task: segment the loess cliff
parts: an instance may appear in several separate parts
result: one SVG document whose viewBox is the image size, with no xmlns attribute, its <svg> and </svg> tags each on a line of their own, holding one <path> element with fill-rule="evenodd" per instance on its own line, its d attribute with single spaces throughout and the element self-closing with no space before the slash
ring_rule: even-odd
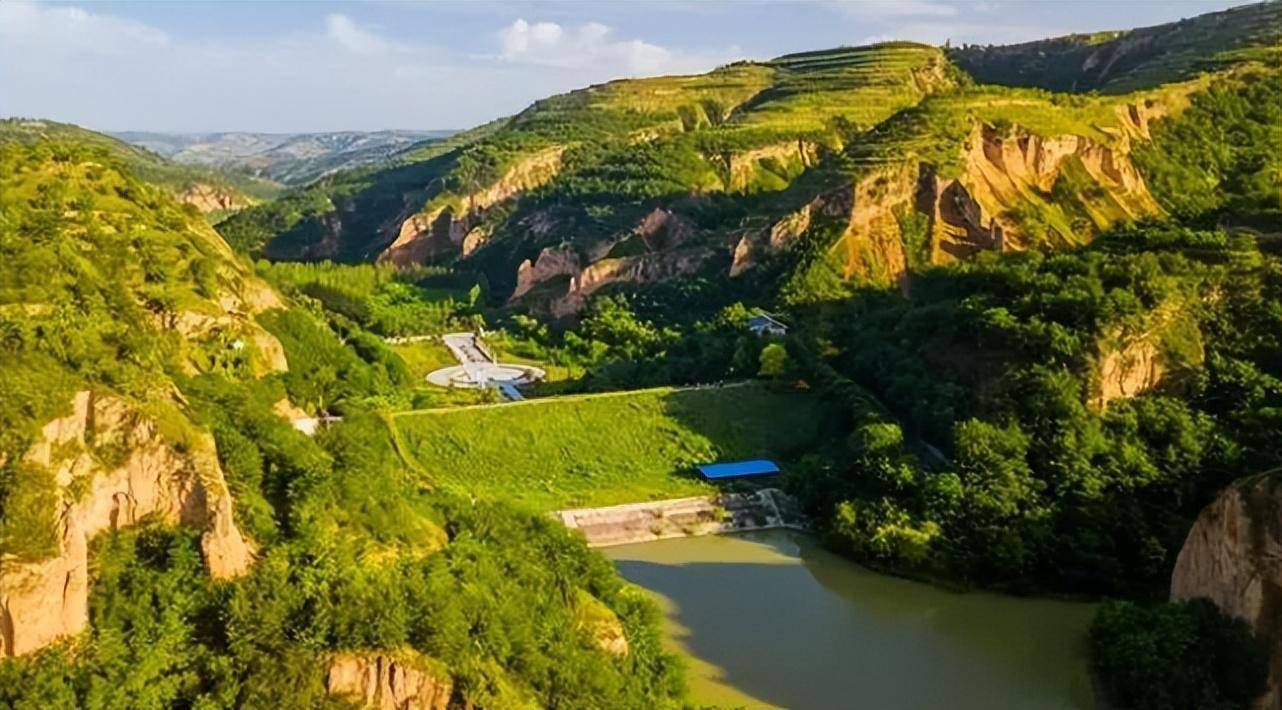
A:
<svg viewBox="0 0 1282 710">
<path fill-rule="evenodd" d="M 1245 620 L 1257 635 L 1268 644 L 1270 655 L 1269 690 L 1258 706 L 1263 710 L 1282 708 L 1282 475 L 1275 473 L 1240 482 L 1225 490 L 1199 516 L 1180 551 L 1171 580 L 1171 599 L 1179 600 L 1203 597 L 1211 600 L 1225 612 Z"/>
<path fill-rule="evenodd" d="M 233 504 L 216 456 L 212 436 L 192 429 L 181 442 L 164 436 L 155 420 L 120 398 L 85 390 L 76 393 L 71 404 L 72 413 L 44 424 L 38 439 L 22 457 L 23 464 L 46 469 L 56 480 L 53 505 L 49 508 L 47 524 L 52 527 L 56 545 L 51 555 L 29 560 L 12 554 L 0 554 L 0 656 L 28 654 L 60 639 L 78 634 L 88 624 L 89 542 L 98 533 L 130 526 L 144 519 L 194 526 L 202 531 L 201 545 L 209 575 L 218 580 L 242 574 L 252 562 L 253 548 L 236 527 L 233 517 Z"/>
<path fill-rule="evenodd" d="M 330 660 L 325 679 L 326 691 L 331 695 L 367 708 L 378 710 L 446 710 L 452 697 L 453 684 L 448 674 L 436 663 L 412 651 L 403 651 L 398 653 L 345 653 L 336 655 Z"/>
</svg>

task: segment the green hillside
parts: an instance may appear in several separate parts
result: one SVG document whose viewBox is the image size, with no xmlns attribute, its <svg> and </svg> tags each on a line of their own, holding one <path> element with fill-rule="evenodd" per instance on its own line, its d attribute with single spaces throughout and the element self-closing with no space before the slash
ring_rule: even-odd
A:
<svg viewBox="0 0 1282 710">
<path fill-rule="evenodd" d="M 1007 46 L 970 46 L 950 51 L 950 59 L 984 83 L 1037 87 L 1058 91 L 1121 93 L 1190 78 L 1200 72 L 1211 71 L 1248 59 L 1277 63 L 1282 46 L 1282 4 L 1275 1 L 1242 6 L 1166 24 L 1132 30 L 1068 36 Z"/>
<path fill-rule="evenodd" d="M 678 666 L 659 646 L 656 609 L 628 588 L 611 566 L 557 524 L 499 501 L 479 505 L 425 485 L 401 464 L 377 409 L 409 398 L 402 361 L 352 321 L 284 298 L 256 276 L 199 216 L 177 202 L 167 187 L 142 181 L 106 139 L 83 142 L 65 138 L 0 142 L 0 594 L 6 609 L 0 646 L 0 705 L 7 707 L 330 707 L 339 702 L 325 687 L 330 665 L 338 653 L 393 657 L 444 690 L 451 702 L 489 707 L 680 708 L 683 692 Z M 587 604 L 596 619 L 631 644 L 626 660 L 613 656 L 577 625 Z M 287 421 L 299 407 L 346 416 L 314 439 L 303 435 Z M 62 605 L 86 609 L 83 627 Z"/>
<path fill-rule="evenodd" d="M 521 112 L 244 205 L 246 186 L 66 124 L 16 118 L 0 123 L 0 707 L 340 707 L 329 686 L 351 655 L 430 689 L 449 708 L 688 708 L 680 665 L 661 645 L 659 611 L 548 511 L 713 493 L 690 469 L 702 462 L 767 456 L 786 464 L 777 484 L 796 500 L 821 544 L 875 570 L 958 586 L 1106 601 L 1091 638 L 1094 668 L 1109 703 L 1142 707 L 1247 707 L 1264 680 L 1250 628 L 1202 602 L 1171 604 L 1172 572 L 1199 514 L 1233 484 L 1282 465 L 1282 7 L 1272 1 L 1154 27 L 996 47 L 939 48 L 905 41 L 833 48 L 727 65 L 703 74 L 617 80 L 545 98 Z M 550 375 L 507 404 L 495 389 L 437 388 L 425 375 L 455 362 L 440 334 L 476 331 L 501 361 L 537 365 Z M 210 227 L 208 206 L 236 213 Z"/>
<path fill-rule="evenodd" d="M 272 258 L 448 264 L 485 275 L 491 306 L 513 299 L 525 309 L 558 316 L 579 313 L 595 292 L 634 292 L 691 276 L 727 294 L 783 287 L 795 292 L 801 282 L 853 283 L 902 281 L 907 265 L 944 262 L 1003 243 L 1020 247 L 1077 245 L 1118 224 L 1160 217 L 1171 208 L 1177 177 L 1161 176 L 1165 152 L 1179 150 L 1158 127 L 1177 120 L 1192 97 L 1208 92 L 1239 97 L 1276 81 L 1276 2 L 1113 36 L 1056 40 L 1008 48 L 943 50 L 913 43 L 887 43 L 787 55 L 768 62 L 740 62 L 703 75 L 616 81 L 541 100 L 517 115 L 431 145 L 392 168 L 343 173 L 227 220 L 219 229 L 238 250 Z M 1101 63 L 1069 52 L 1073 47 L 1114 52 L 1108 75 L 1096 72 L 1092 83 L 1067 79 L 1069 68 Z M 974 208 L 957 214 L 936 208 L 955 181 Z M 1040 84 L 1001 71 L 1000 66 L 1041 66 L 1020 58 L 1027 52 L 1049 63 L 1034 70 Z M 859 216 L 839 194 L 852 189 L 876 206 L 873 216 Z M 822 258 L 787 248 L 804 242 Z M 1247 148 L 1259 154 L 1271 137 Z"/>
<path fill-rule="evenodd" d="M 216 197 L 222 197 L 230 204 L 241 205 L 271 199 L 280 193 L 282 187 L 274 182 L 200 166 L 183 165 L 167 160 L 156 154 L 107 135 L 84 129 L 77 126 L 39 119 L 9 118 L 0 120 L 0 142 L 16 142 L 59 141 L 100 148 L 128 167 L 132 174 L 146 182 L 167 188 L 181 199 L 195 188 L 204 188 Z M 205 211 L 216 211 L 200 206 Z"/>
</svg>

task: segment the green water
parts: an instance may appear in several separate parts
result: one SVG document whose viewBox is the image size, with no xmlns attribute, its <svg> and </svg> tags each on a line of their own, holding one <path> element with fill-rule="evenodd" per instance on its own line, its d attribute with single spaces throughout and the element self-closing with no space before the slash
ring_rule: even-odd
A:
<svg viewBox="0 0 1282 710">
<path fill-rule="evenodd" d="M 692 538 L 606 548 L 626 578 L 654 592 L 666 609 L 668 643 L 688 657 L 690 685 L 695 702 L 747 708 L 886 709 L 948 708 L 958 710 L 1093 708 L 1085 658 L 1085 636 L 1093 611 L 1092 605 L 977 593 L 958 594 L 927 585 L 876 574 L 825 551 L 808 538 L 779 530 L 747 535 Z"/>
</svg>

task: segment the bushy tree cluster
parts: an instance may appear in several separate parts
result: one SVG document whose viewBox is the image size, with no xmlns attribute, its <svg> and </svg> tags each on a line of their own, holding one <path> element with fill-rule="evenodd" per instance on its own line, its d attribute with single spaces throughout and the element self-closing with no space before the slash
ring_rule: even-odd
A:
<svg viewBox="0 0 1282 710">
<path fill-rule="evenodd" d="M 809 359 L 809 374 L 824 389 L 850 399 L 852 433 L 826 466 L 799 478 L 798 488 L 826 519 L 832 539 L 864 558 L 899 568 L 1015 587 L 1130 592 L 1162 588 L 1193 516 L 1228 481 L 1279 464 L 1277 449 L 1266 442 L 1282 433 L 1282 363 L 1276 333 L 1282 332 L 1282 264 L 1257 251 L 1250 239 L 1214 233 L 1151 229 L 1116 234 L 1083 251 L 1052 256 L 1026 254 L 993 256 L 920 274 L 908 298 L 885 292 L 867 292 L 828 312 L 820 331 L 834 346 L 832 357 Z M 1131 390 L 1120 389 L 1113 379 L 1132 378 Z"/>
</svg>

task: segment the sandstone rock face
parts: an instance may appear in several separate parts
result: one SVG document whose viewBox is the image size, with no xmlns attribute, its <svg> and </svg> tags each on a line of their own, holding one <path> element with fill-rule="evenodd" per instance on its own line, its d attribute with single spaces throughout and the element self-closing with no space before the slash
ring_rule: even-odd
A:
<svg viewBox="0 0 1282 710">
<path fill-rule="evenodd" d="M 819 163 L 821 150 L 819 144 L 810 141 L 799 140 L 779 143 L 740 152 L 727 154 L 723 159 L 728 177 L 726 187 L 729 192 L 741 192 L 748 188 L 757 172 L 763 170 L 771 170 L 777 166 L 792 165 L 807 168 Z"/>
<path fill-rule="evenodd" d="M 195 183 L 177 195 L 178 201 L 195 206 L 200 212 L 205 213 L 222 210 L 227 211 L 238 209 L 249 204 L 242 196 L 230 189 L 202 183 Z"/>
<path fill-rule="evenodd" d="M 634 229 L 632 234 L 641 239 L 650 251 L 659 251 L 673 249 L 687 241 L 695 232 L 694 226 L 682 216 L 664 208 L 654 208 Z"/>
<path fill-rule="evenodd" d="M 906 286 L 905 275 L 910 262 L 940 264 L 965 258 L 981 251 L 1021 249 L 1030 246 L 1034 238 L 1066 243 L 1079 242 L 1120 219 L 1135 219 L 1161 212 L 1129 157 L 1130 140 L 1147 136 L 1149 119 L 1161 113 L 1156 107 L 1130 105 L 1119 108 L 1122 128 L 1114 130 L 1115 140 L 1108 146 L 1074 135 L 1045 137 L 1017 128 L 1002 130 L 976 123 L 961 147 L 961 166 L 956 177 L 945 177 L 932 164 L 892 163 L 871 169 L 851 186 L 820 195 L 800 210 L 786 216 L 761 233 L 747 235 L 733 245 L 732 276 L 746 272 L 763 255 L 788 246 L 808 230 L 820 214 L 846 221 L 843 235 L 832 248 L 842 259 L 845 276 Z M 1082 226 L 1086 234 L 1051 226 L 1045 234 L 1029 234 L 1015 213 L 1031 204 L 1045 203 L 1045 195 L 1070 168 L 1107 197 L 1087 210 L 1090 224 Z M 905 233 L 905 222 L 924 219 L 924 233 Z"/>
<path fill-rule="evenodd" d="M 188 444 L 189 451 L 183 455 L 163 439 L 154 423 L 117 398 L 84 391 L 75 394 L 72 414 L 45 424 L 40 438 L 24 456 L 24 460 L 52 471 L 60 488 L 54 516 L 59 542 L 54 556 L 41 560 L 21 560 L 9 555 L 0 556 L 0 657 L 26 654 L 81 631 L 87 623 L 88 573 L 88 542 L 95 534 L 132 525 L 146 515 L 168 522 L 189 524 L 203 529 L 202 546 L 211 576 L 222 579 L 243 573 L 252 562 L 253 550 L 234 524 L 231 501 L 215 454 L 212 437 L 205 435 Z M 119 461 L 104 462 L 91 451 L 108 449 L 125 452 Z"/>
<path fill-rule="evenodd" d="M 359 654 L 348 653 L 336 655 L 331 661 L 326 676 L 326 689 L 329 694 L 360 704 L 364 707 L 382 710 L 445 710 L 449 703 L 453 688 L 452 680 L 442 673 L 429 669 L 422 659 L 410 652 L 399 653 Z"/>
<path fill-rule="evenodd" d="M 581 267 L 579 257 L 571 245 L 561 245 L 542 249 L 533 263 L 527 259 L 518 266 L 516 287 L 510 299 L 515 300 L 525 295 L 538 284 L 558 276 L 578 274 Z"/>
<path fill-rule="evenodd" d="M 379 255 L 379 259 L 402 265 L 407 265 L 429 261 L 443 254 L 463 252 L 466 238 L 488 209 L 513 199 L 552 180 L 560 172 L 565 146 L 553 146 L 524 157 L 514 165 L 490 186 L 472 193 L 459 196 L 456 204 L 443 204 L 425 212 L 408 215 L 401 223 L 391 244 Z M 482 240 L 474 238 L 471 242 L 471 250 L 479 247 Z"/>
<path fill-rule="evenodd" d="M 1269 689 L 1257 706 L 1263 710 L 1282 709 L 1282 473 L 1276 473 L 1232 485 L 1199 515 L 1178 556 L 1171 582 L 1171 600 L 1207 597 L 1225 612 L 1245 620 L 1268 645 L 1271 653 Z"/>
<path fill-rule="evenodd" d="M 530 293 L 537 285 L 559 277 L 571 276 L 570 284 L 565 293 L 553 300 L 549 311 L 555 317 L 564 317 L 578 312 L 592 293 L 611 283 L 648 283 L 694 273 L 712 253 L 704 249 L 681 249 L 695 234 L 696 228 L 688 219 L 660 206 L 647 214 L 624 238 L 641 240 L 649 254 L 613 258 L 606 256 L 618 241 L 605 240 L 588 248 L 585 253 L 568 244 L 544 248 L 532 263 L 528 258 L 518 266 L 516 286 L 508 302 L 514 302 Z"/>
<path fill-rule="evenodd" d="M 642 284 L 659 282 L 695 273 L 714 254 L 708 249 L 691 249 L 629 257 L 603 259 L 588 266 L 571 279 L 567 292 L 551 303 L 551 315 L 558 318 L 572 315 L 580 311 L 586 305 L 588 296 L 607 285 L 618 283 Z"/>
<path fill-rule="evenodd" d="M 1157 385 L 1166 371 L 1166 365 L 1157 345 L 1149 340 L 1142 340 L 1127 347 L 1112 350 L 1103 355 L 1099 362 L 1100 391 L 1096 404 L 1101 409 L 1114 399 L 1133 397 L 1150 390 Z"/>
</svg>

